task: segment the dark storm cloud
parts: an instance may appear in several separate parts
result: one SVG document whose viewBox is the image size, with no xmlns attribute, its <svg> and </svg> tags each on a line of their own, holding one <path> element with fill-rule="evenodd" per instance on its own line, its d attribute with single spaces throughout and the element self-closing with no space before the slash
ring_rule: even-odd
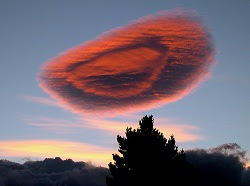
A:
<svg viewBox="0 0 250 186">
<path fill-rule="evenodd" d="M 90 186 L 104 186 L 106 177 L 109 173 L 108 169 L 100 167 L 95 167 L 89 164 L 82 162 L 75 162 L 71 160 L 62 160 L 59 158 L 51 159 L 53 158 L 49 158 L 42 161 L 29 161 L 23 164 L 16 163 L 5 160 L 0 160 L 0 186 L 11 185 L 15 186 L 18 185 L 33 186 L 42 185 L 40 186 L 49 185 L 62 185 L 75 186 L 79 185 Z"/>
<path fill-rule="evenodd" d="M 214 51 L 211 37 L 196 17 L 190 13 L 182 11 L 171 11 L 169 12 L 163 12 L 140 19 L 129 25 L 112 30 L 102 35 L 96 39 L 83 44 L 65 52 L 44 65 L 39 76 L 40 86 L 64 107 L 78 113 L 98 113 L 108 112 L 112 114 L 131 111 L 138 111 L 173 102 L 188 94 L 209 76 L 211 65 L 214 59 Z"/>
<path fill-rule="evenodd" d="M 198 169 L 204 180 L 205 185 L 210 186 L 220 186 L 224 185 L 227 186 L 231 186 L 250 185 L 250 167 L 245 169 L 246 155 L 245 157 L 246 152 L 241 149 L 240 146 L 234 143 L 228 143 L 212 149 L 207 150 L 201 149 L 190 150 L 186 152 L 187 156 L 187 160 L 196 168 Z"/>
</svg>

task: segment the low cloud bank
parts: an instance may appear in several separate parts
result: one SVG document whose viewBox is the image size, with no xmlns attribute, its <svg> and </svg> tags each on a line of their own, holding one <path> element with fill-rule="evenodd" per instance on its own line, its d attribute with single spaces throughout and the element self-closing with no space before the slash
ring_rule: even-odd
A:
<svg viewBox="0 0 250 186">
<path fill-rule="evenodd" d="M 109 175 L 109 171 L 107 168 L 99 167 L 95 167 L 88 163 L 82 162 L 75 162 L 71 159 L 63 160 L 57 157 L 56 159 L 51 158 L 47 158 L 42 161 L 28 161 L 23 164 L 16 163 L 5 160 L 0 160 L 0 186 L 15 185 L 23 185 L 28 186 L 39 185 L 60 185 L 75 186 L 79 185 L 90 186 L 103 186 L 107 184 L 105 184 L 106 176 Z"/>
<path fill-rule="evenodd" d="M 246 155 L 246 151 L 242 150 L 238 144 L 234 143 L 228 143 L 219 146 L 215 148 L 207 149 L 209 150 L 202 149 L 198 149 L 190 150 L 186 151 L 187 156 L 187 160 L 196 168 L 197 168 L 203 178 L 205 185 L 212 186 L 220 186 L 224 185 L 231 186 L 250 186 L 250 167 L 246 168 L 246 164 L 247 160 Z"/>
</svg>

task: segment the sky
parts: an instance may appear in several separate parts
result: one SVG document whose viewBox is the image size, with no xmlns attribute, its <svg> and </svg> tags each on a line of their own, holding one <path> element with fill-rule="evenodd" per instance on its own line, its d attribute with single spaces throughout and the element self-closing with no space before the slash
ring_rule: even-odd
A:
<svg viewBox="0 0 250 186">
<path fill-rule="evenodd" d="M 146 114 L 155 116 L 155 127 L 160 129 L 167 138 L 174 133 L 179 148 L 189 149 L 196 148 L 211 148 L 226 143 L 237 143 L 244 149 L 250 152 L 249 134 L 250 128 L 250 83 L 250 74 L 248 70 L 250 66 L 250 1 L 184 1 L 137 1 L 30 1 L 0 1 L 0 80 L 1 84 L 0 99 L 0 157 L 20 162 L 30 158 L 37 159 L 59 156 L 63 158 L 71 158 L 75 160 L 90 161 L 97 165 L 106 166 L 112 158 L 111 154 L 117 151 L 116 134 L 124 135 L 127 126 L 138 127 L 138 121 Z M 122 40 L 123 35 L 134 33 L 130 39 L 136 38 L 139 26 L 143 27 L 150 26 L 157 17 L 144 17 L 161 11 L 168 11 L 177 22 L 169 21 L 169 16 L 163 17 L 170 24 L 179 23 L 176 28 L 183 25 L 176 14 L 186 15 L 185 11 L 191 13 L 199 18 L 187 19 L 187 27 L 204 37 L 189 49 L 201 52 L 209 65 L 209 69 L 205 68 L 194 68 L 195 72 L 199 72 L 202 76 L 177 81 L 180 83 L 186 81 L 191 89 L 177 87 L 172 95 L 165 96 L 170 89 L 164 86 L 164 99 L 153 101 L 152 97 L 141 96 L 131 101 L 123 97 L 130 96 L 130 89 L 122 88 L 126 85 L 116 87 L 117 94 L 110 93 L 108 102 L 101 96 L 105 93 L 105 86 L 98 81 L 95 86 L 88 87 L 89 94 L 81 95 L 78 100 L 62 99 L 66 93 L 55 88 L 64 84 L 55 80 L 53 66 L 48 65 L 48 61 L 63 64 L 56 56 L 62 53 L 62 59 L 68 59 L 69 52 L 76 52 L 79 48 L 84 51 L 90 51 L 88 55 L 92 55 L 90 48 L 117 38 Z M 152 52 L 153 58 L 145 56 L 146 60 L 152 60 L 167 57 L 160 55 L 165 46 L 156 38 L 154 46 L 145 42 L 146 48 L 142 48 L 139 55 Z M 133 50 L 134 44 L 132 48 L 127 47 L 117 50 L 109 47 L 103 61 L 114 58 L 127 51 L 138 52 Z M 85 75 L 79 77 L 77 71 L 72 76 L 68 76 L 74 83 L 74 78 L 87 78 L 91 72 L 91 68 L 78 67 Z M 159 72 L 154 67 L 149 65 L 149 79 L 141 80 L 147 82 L 154 81 L 154 74 Z M 86 103 L 93 91 L 99 91 L 99 98 Z M 132 93 L 138 87 L 147 89 L 149 85 L 138 82 L 131 89 Z M 79 87 L 87 91 L 88 81 L 84 81 Z M 194 41 L 190 31 L 185 37 Z M 203 43 L 206 39 L 207 50 L 202 50 Z M 119 97 L 122 101 L 114 102 L 114 97 Z M 123 67 L 115 65 L 113 71 Z M 214 59 L 207 58 L 212 52 Z M 108 88 L 114 88 L 114 84 L 110 83 Z M 106 52 L 98 50 L 98 55 Z M 70 92 L 68 87 L 61 88 Z M 178 91 L 183 93 L 176 97 Z M 163 29 L 161 23 L 158 29 Z M 92 64 L 98 63 L 97 59 Z M 177 37 L 171 34 L 171 38 Z M 164 82 L 159 81 L 160 86 Z M 74 95 L 66 94 L 74 98 Z M 130 82 L 136 81 L 137 77 Z M 106 67 L 111 65 L 106 63 Z M 177 53 L 173 56 L 178 57 Z"/>
</svg>

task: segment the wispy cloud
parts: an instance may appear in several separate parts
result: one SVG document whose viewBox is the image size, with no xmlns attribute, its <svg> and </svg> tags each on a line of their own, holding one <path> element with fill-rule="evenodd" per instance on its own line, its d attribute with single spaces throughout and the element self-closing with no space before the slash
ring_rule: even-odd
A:
<svg viewBox="0 0 250 186">
<path fill-rule="evenodd" d="M 88 123 L 87 122 L 77 117 L 73 118 L 70 119 L 72 120 L 66 119 L 62 119 L 49 117 L 37 116 L 21 116 L 20 118 L 26 123 L 31 126 L 39 127 L 51 132 L 60 134 L 64 134 L 79 133 L 83 131 L 78 129 L 87 129 L 91 127 L 88 127 Z"/>
<path fill-rule="evenodd" d="M 72 142 L 65 140 L 13 140 L 9 141 L 0 141 L 0 152 L 6 157 L 17 157 L 21 158 L 26 157 L 37 158 L 54 157 L 59 156 L 63 158 L 71 158 L 75 160 L 92 161 L 98 165 L 107 166 L 107 163 L 112 160 L 111 154 L 117 152 L 117 147 L 113 148 L 103 147 L 86 143 Z M 81 132 L 87 129 L 95 131 L 103 131 L 103 139 L 105 139 L 105 135 L 114 135 L 114 141 L 117 134 L 124 136 L 126 127 L 138 128 L 139 127 L 137 118 L 129 118 L 130 122 L 115 121 L 111 119 L 104 119 L 82 118 L 78 117 L 68 120 L 46 117 L 26 117 L 28 116 L 22 118 L 26 123 L 32 126 L 44 128 L 44 129 L 54 133 L 64 133 L 66 134 L 74 132 Z M 174 120 L 163 118 L 158 118 L 155 122 L 155 127 L 159 129 L 167 139 L 170 135 L 174 134 L 177 142 L 193 142 L 204 138 L 195 132 L 200 132 L 200 129 L 194 126 L 176 122 Z M 107 143 L 103 140 L 100 144 Z M 113 143 L 112 147 L 114 147 Z"/>
<path fill-rule="evenodd" d="M 91 161 L 97 165 L 101 165 L 107 167 L 107 165 L 112 159 L 112 155 L 115 151 L 115 149 L 106 148 L 94 145 L 83 143 L 67 141 L 59 140 L 7 140 L 3 141 L 3 139 L 0 143 L 0 152 L 6 157 L 16 157 L 23 158 L 28 156 L 32 158 L 44 158 L 53 157 L 70 158 L 74 160 L 81 161 Z"/>
<path fill-rule="evenodd" d="M 102 135 L 115 135 L 119 134 L 120 135 L 124 135 L 125 130 L 127 127 L 138 128 L 138 123 L 137 119 L 132 122 L 115 121 L 107 119 L 98 119 L 100 118 L 95 119 L 86 117 L 84 118 L 75 118 L 71 120 L 65 120 L 53 118 L 45 117 L 27 117 L 22 119 L 28 123 L 28 124 L 33 126 L 45 128 L 47 130 L 57 133 L 70 133 L 79 132 L 79 128 L 84 129 L 102 130 L 106 132 Z M 155 127 L 159 129 L 160 131 L 164 133 L 165 137 L 168 137 L 173 134 L 178 142 L 189 142 L 193 141 L 202 140 L 203 136 L 196 133 L 201 130 L 197 127 L 192 125 L 180 123 L 176 123 L 175 121 L 169 119 L 163 118 L 159 118 L 155 124 Z"/>
<path fill-rule="evenodd" d="M 42 104 L 53 106 L 58 107 L 62 107 L 58 102 L 54 100 L 55 99 L 41 97 L 37 96 L 33 96 L 25 95 L 26 96 L 22 96 L 22 98 L 28 101 Z"/>
<path fill-rule="evenodd" d="M 168 119 L 162 118 L 156 121 L 160 121 L 159 123 L 155 123 L 155 127 L 161 131 L 167 138 L 171 135 L 174 134 L 175 137 L 178 142 L 187 142 L 200 140 L 204 139 L 202 135 L 194 133 L 200 130 L 198 127 L 186 124 L 178 124 Z M 95 128 L 101 129 L 102 130 L 106 130 L 113 133 L 120 134 L 120 135 L 124 134 L 126 127 L 138 128 L 138 123 L 136 122 L 133 123 L 129 122 L 112 121 L 108 120 L 90 119 L 88 121 L 90 125 L 88 126 Z"/>
</svg>

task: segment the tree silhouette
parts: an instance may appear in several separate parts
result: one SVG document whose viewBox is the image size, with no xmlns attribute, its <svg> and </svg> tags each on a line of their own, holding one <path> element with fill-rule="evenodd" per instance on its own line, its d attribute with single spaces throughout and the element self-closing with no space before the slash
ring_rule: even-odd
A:
<svg viewBox="0 0 250 186">
<path fill-rule="evenodd" d="M 198 174 L 190 164 L 185 159 L 186 156 L 183 150 L 179 151 L 175 143 L 175 140 L 173 135 L 167 140 L 161 132 L 153 126 L 154 122 L 153 116 L 146 116 L 139 121 L 139 128 L 135 129 L 127 128 L 125 133 L 126 137 L 117 136 L 117 140 L 119 145 L 119 151 L 121 155 L 113 154 L 114 163 L 109 163 L 109 167 L 112 177 L 107 177 L 106 182 L 108 186 L 131 186 L 150 185 L 154 186 L 161 185 L 201 185 Z"/>
</svg>

